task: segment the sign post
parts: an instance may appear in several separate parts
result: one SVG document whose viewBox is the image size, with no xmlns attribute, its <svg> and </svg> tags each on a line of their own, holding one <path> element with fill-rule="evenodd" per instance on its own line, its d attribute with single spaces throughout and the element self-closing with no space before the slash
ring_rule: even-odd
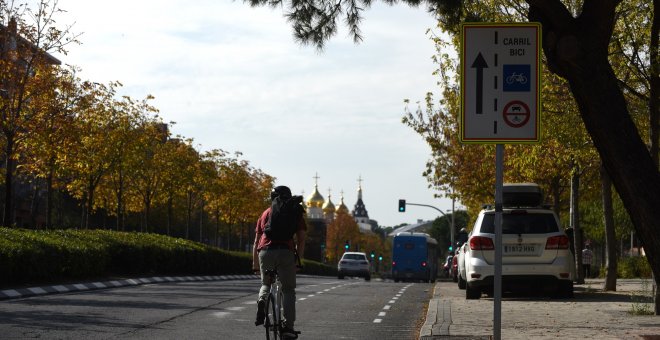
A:
<svg viewBox="0 0 660 340">
<path fill-rule="evenodd" d="M 461 98 L 460 139 L 462 143 L 489 144 L 496 144 L 495 226 L 494 273 L 493 288 L 494 298 L 493 339 L 501 340 L 502 259 L 502 200 L 504 144 L 525 144 L 538 143 L 540 139 L 540 77 L 541 27 L 540 23 L 464 23 L 461 27 Z"/>
</svg>

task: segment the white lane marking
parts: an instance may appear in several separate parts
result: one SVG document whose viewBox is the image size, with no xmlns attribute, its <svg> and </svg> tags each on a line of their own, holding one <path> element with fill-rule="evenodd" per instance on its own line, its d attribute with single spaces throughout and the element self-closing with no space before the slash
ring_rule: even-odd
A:
<svg viewBox="0 0 660 340">
<path fill-rule="evenodd" d="M 396 294 L 396 297 L 398 297 L 402 296 L 402 294 Z"/>
<path fill-rule="evenodd" d="M 221 318 L 225 317 L 231 314 L 230 312 L 225 312 L 219 311 L 221 312 L 215 312 L 211 314 L 216 317 Z"/>
<path fill-rule="evenodd" d="M 298 301 L 302 301 L 308 299 L 306 298 L 299 298 Z"/>
<path fill-rule="evenodd" d="M 230 307 L 226 308 L 227 310 L 234 311 L 240 311 L 245 309 L 246 307 L 239 306 L 237 307 Z"/>
<path fill-rule="evenodd" d="M 383 309 L 386 310 L 388 310 L 392 307 L 389 305 L 385 305 Z"/>
<path fill-rule="evenodd" d="M 397 301 L 394 300 L 391 300 L 387 303 L 393 304 Z"/>
<path fill-rule="evenodd" d="M 375 319 L 374 318 L 373 323 L 381 323 L 382 321 L 382 319 Z"/>
<path fill-rule="evenodd" d="M 247 302 L 243 302 L 243 304 L 250 305 L 256 304 L 258 302 L 256 301 L 245 301 Z"/>
<path fill-rule="evenodd" d="M 396 300 L 400 297 L 396 296 L 392 298 L 392 300 Z"/>
<path fill-rule="evenodd" d="M 310 295 L 307 296 L 309 297 L 314 297 L 315 295 L 314 294 L 310 294 Z"/>
<path fill-rule="evenodd" d="M 386 312 L 379 312 L 378 316 L 381 317 L 385 316 L 386 314 Z"/>
</svg>

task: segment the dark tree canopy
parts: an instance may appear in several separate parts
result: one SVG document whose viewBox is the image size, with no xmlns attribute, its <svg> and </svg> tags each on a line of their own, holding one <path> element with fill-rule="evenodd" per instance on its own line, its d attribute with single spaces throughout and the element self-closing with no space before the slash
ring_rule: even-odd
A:
<svg viewBox="0 0 660 340">
<path fill-rule="evenodd" d="M 285 16 L 292 25 L 295 40 L 304 45 L 313 45 L 319 50 L 323 49 L 325 42 L 337 33 L 338 20 L 343 20 L 356 44 L 362 40 L 360 26 L 363 19 L 363 11 L 371 7 L 372 0 L 338 0 L 334 1 L 326 0 L 247 0 L 244 1 L 253 7 L 260 6 L 284 7 L 286 11 Z M 441 17 L 446 18 L 450 23 L 458 24 L 462 0 L 402 0 L 401 2 L 413 7 L 425 4 L 429 13 L 436 13 Z M 392 5 L 399 4 L 399 0 L 383 0 L 387 4 Z"/>
</svg>

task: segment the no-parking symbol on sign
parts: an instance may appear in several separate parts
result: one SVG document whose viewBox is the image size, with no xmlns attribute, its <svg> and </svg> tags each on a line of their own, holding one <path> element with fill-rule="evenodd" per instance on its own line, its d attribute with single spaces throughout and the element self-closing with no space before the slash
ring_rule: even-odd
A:
<svg viewBox="0 0 660 340">
<path fill-rule="evenodd" d="M 465 143 L 536 143 L 540 141 L 540 67 L 541 25 L 537 23 L 464 23 L 462 27 L 461 62 L 461 103 L 460 140 Z"/>
</svg>

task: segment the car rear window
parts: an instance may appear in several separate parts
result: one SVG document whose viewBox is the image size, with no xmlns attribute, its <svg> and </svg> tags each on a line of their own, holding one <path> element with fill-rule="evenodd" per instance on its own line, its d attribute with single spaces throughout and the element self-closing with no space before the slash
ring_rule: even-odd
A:
<svg viewBox="0 0 660 340">
<path fill-rule="evenodd" d="M 540 234 L 551 233 L 559 231 L 559 228 L 553 215 L 546 213 L 512 213 L 514 214 L 503 213 L 502 230 L 503 234 Z M 494 225 L 495 213 L 489 213 L 484 215 L 481 227 L 479 232 L 486 233 L 494 233 Z"/>
<path fill-rule="evenodd" d="M 343 259 L 356 260 L 366 260 L 366 258 L 364 255 L 358 254 L 345 254 L 343 257 Z"/>
</svg>

